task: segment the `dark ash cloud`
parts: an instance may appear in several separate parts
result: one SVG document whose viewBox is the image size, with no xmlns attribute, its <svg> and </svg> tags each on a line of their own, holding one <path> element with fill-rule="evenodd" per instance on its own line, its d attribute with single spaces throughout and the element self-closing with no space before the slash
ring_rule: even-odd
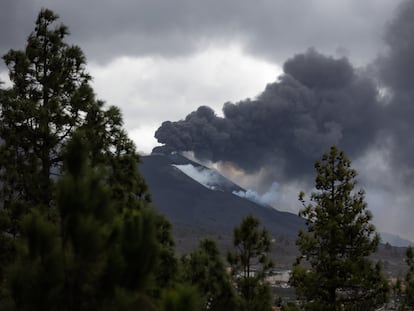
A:
<svg viewBox="0 0 414 311">
<path fill-rule="evenodd" d="M 292 76 L 306 86 L 310 88 L 329 89 L 341 88 L 346 85 L 349 85 L 355 77 L 354 70 L 347 59 L 345 58 L 335 60 L 331 57 L 327 57 L 311 49 L 308 53 L 297 55 L 293 58 L 285 62 L 284 67 L 284 72 Z"/>
<path fill-rule="evenodd" d="M 391 162 L 397 173 L 401 175 L 405 185 L 414 186 L 414 141 L 411 136 L 414 131 L 414 35 L 414 1 L 406 1 L 400 6 L 396 15 L 387 28 L 385 35 L 385 40 L 388 46 L 388 50 L 386 54 L 378 59 L 375 64 L 379 75 L 379 79 L 382 84 L 390 94 L 390 99 L 385 108 L 387 117 L 387 121 L 384 132 L 390 139 L 389 149 L 392 154 Z"/>
<path fill-rule="evenodd" d="M 296 55 L 284 64 L 284 74 L 275 82 L 267 85 L 266 89 L 256 98 L 244 100 L 237 103 L 226 103 L 223 108 L 224 117 L 217 117 L 209 107 L 202 107 L 188 115 L 185 119 L 177 122 L 164 122 L 154 135 L 164 146 L 155 148 L 153 152 L 186 151 L 193 151 L 196 157 L 202 160 L 221 161 L 231 162 L 247 172 L 253 172 L 265 167 L 277 167 L 277 179 L 293 179 L 305 176 L 312 172 L 313 163 L 333 143 L 345 149 L 350 156 L 357 157 L 362 154 L 375 142 L 380 120 L 381 108 L 377 100 L 378 96 L 377 90 L 372 81 L 356 71 L 345 58 L 337 59 L 325 56 L 312 49 L 303 54 Z"/>
</svg>

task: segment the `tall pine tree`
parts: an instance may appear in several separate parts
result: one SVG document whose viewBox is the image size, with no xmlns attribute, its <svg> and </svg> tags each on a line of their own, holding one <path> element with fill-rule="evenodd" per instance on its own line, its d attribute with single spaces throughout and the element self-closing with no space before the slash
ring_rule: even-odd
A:
<svg viewBox="0 0 414 311">
<path fill-rule="evenodd" d="M 39 207 L 52 219 L 54 211 L 51 209 L 53 200 L 52 194 L 53 182 L 50 176 L 59 172 L 62 161 L 61 150 L 71 133 L 84 122 L 84 115 L 91 105 L 95 105 L 93 93 L 89 85 L 90 76 L 85 72 L 85 58 L 78 46 L 70 46 L 63 41 L 68 32 L 64 25 L 52 26 L 59 17 L 49 10 L 41 10 L 36 22 L 35 31 L 30 34 L 24 51 L 10 50 L 3 58 L 9 69 L 9 76 L 13 86 L 4 97 L 1 106 L 0 136 L 3 141 L 0 151 L 0 162 L 2 186 L 1 203 L 11 217 L 12 225 L 8 231 L 14 236 L 18 233 L 20 216 L 30 208 Z"/>
<path fill-rule="evenodd" d="M 233 236 L 234 251 L 228 253 L 227 259 L 231 267 L 231 273 L 238 293 L 241 299 L 241 310 L 248 311 L 266 311 L 271 310 L 272 305 L 272 301 L 269 285 L 263 281 L 266 275 L 274 265 L 269 256 L 271 242 L 268 230 L 259 228 L 259 220 L 251 215 L 245 217 L 240 225 L 234 229 Z"/>
<path fill-rule="evenodd" d="M 2 142 L 0 149 L 0 178 L 2 182 L 0 196 L 1 204 L 12 222 L 6 231 L 14 237 L 19 231 L 19 221 L 29 208 L 39 207 L 48 215 L 49 219 L 53 219 L 53 191 L 54 175 L 59 176 L 61 172 L 62 154 L 65 145 L 75 130 L 81 128 L 90 144 L 90 166 L 105 165 L 111 172 L 107 181 L 111 185 L 112 196 L 119 201 L 119 206 L 124 206 L 140 198 L 145 204 L 150 201 L 146 186 L 137 169 L 138 156 L 133 143 L 122 128 L 123 123 L 120 111 L 117 107 L 104 108 L 104 103 L 95 99 L 94 94 L 89 84 L 91 78 L 85 69 L 86 61 L 81 49 L 76 46 L 68 45 L 64 40 L 68 33 L 66 26 L 62 25 L 55 26 L 58 16 L 49 10 L 45 9 L 40 12 L 36 24 L 35 31 L 31 33 L 24 51 L 10 51 L 3 57 L 8 67 L 12 88 L 4 91 L 1 98 L 0 135 Z"/>
<path fill-rule="evenodd" d="M 12 87 L 0 91 L 0 251 L 0 285 L 4 278 L 4 268 L 14 257 L 15 252 L 13 240 L 19 239 L 25 232 L 22 225 L 26 215 L 37 215 L 43 220 L 59 227 L 65 227 L 65 218 L 57 206 L 56 181 L 62 176 L 64 153 L 75 132 L 88 143 L 87 154 L 88 165 L 95 169 L 102 170 L 102 177 L 108 188 L 110 202 L 115 208 L 115 217 L 131 218 L 130 229 L 123 233 L 121 229 L 117 234 L 126 235 L 133 240 L 133 233 L 140 234 L 133 221 L 144 222 L 137 219 L 136 211 L 152 209 L 150 196 L 146 185 L 137 168 L 139 158 L 134 145 L 125 132 L 121 112 L 117 107 L 106 107 L 103 102 L 96 99 L 90 84 L 90 77 L 86 70 L 86 60 L 80 48 L 65 42 L 68 31 L 67 27 L 57 23 L 58 15 L 47 9 L 42 9 L 37 18 L 34 31 L 29 35 L 26 47 L 23 51 L 10 50 L 3 58 L 8 67 Z M 158 265 L 156 276 L 160 281 L 161 287 L 166 287 L 172 278 L 177 264 L 174 256 L 170 225 L 162 216 L 153 214 L 156 227 L 155 235 L 162 255 L 162 260 L 153 262 Z M 153 295 L 160 295 L 161 289 L 152 286 Z"/>
<path fill-rule="evenodd" d="M 355 191 L 356 179 L 357 172 L 351 168 L 351 163 L 344 153 L 335 147 L 331 147 L 330 152 L 324 154 L 321 161 L 317 161 L 315 165 L 317 173 L 315 187 L 316 191 L 312 193 L 310 199 L 312 203 L 307 204 L 304 200 L 304 193 L 299 196 L 305 208 L 299 213 L 306 219 L 307 231 L 301 231 L 297 240 L 297 244 L 301 254 L 295 263 L 290 283 L 296 288 L 299 296 L 306 299 L 306 310 L 375 310 L 377 305 L 382 304 L 386 299 L 388 291 L 387 283 L 381 272 L 380 264 L 374 264 L 368 257 L 376 251 L 379 241 L 379 237 L 371 223 L 372 216 L 366 206 L 363 190 Z"/>
</svg>

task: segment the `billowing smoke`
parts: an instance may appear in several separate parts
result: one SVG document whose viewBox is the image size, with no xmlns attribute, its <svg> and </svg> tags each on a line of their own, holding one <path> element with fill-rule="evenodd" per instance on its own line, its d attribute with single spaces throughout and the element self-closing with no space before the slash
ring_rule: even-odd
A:
<svg viewBox="0 0 414 311">
<path fill-rule="evenodd" d="M 284 73 L 277 82 L 267 85 L 265 90 L 254 100 L 247 99 L 236 103 L 225 103 L 223 109 L 224 117 L 218 117 L 210 107 L 201 107 L 191 113 L 183 120 L 175 122 L 165 121 L 154 136 L 164 145 L 153 150 L 158 152 L 181 151 L 193 151 L 196 158 L 203 160 L 231 162 L 247 172 L 254 172 L 265 166 L 272 167 L 276 180 L 301 178 L 312 172 L 313 163 L 330 145 L 335 144 L 346 150 L 352 157 L 362 153 L 375 141 L 378 130 L 381 105 L 377 101 L 378 96 L 376 87 L 371 80 L 355 70 L 346 59 L 336 59 L 322 55 L 312 49 L 303 54 L 297 55 L 284 64 Z"/>
<path fill-rule="evenodd" d="M 414 0 L 403 2 L 384 33 L 384 41 L 388 48 L 385 54 L 372 57 L 377 59 L 365 68 L 356 68 L 345 58 L 335 58 L 324 55 L 312 49 L 288 59 L 283 66 L 284 72 L 276 82 L 267 85 L 264 91 L 255 98 L 223 105 L 223 117 L 218 117 L 210 107 L 201 107 L 182 120 L 175 122 L 165 121 L 154 135 L 163 146 L 155 148 L 156 152 L 193 151 L 196 158 L 236 167 L 248 176 L 255 176 L 255 182 L 263 192 L 275 179 L 280 185 L 279 194 L 294 193 L 298 185 L 311 187 L 314 174 L 313 163 L 333 144 L 346 151 L 357 167 L 377 224 L 384 230 L 394 231 L 413 239 L 412 222 L 414 211 L 411 206 L 414 199 L 412 192 L 414 184 L 414 85 Z M 290 196 L 286 201 L 292 202 Z"/>
</svg>

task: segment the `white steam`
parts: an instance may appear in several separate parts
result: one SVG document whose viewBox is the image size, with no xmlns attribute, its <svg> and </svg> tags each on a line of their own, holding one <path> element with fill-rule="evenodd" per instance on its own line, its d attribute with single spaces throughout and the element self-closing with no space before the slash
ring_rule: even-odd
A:
<svg viewBox="0 0 414 311">
<path fill-rule="evenodd" d="M 180 165 L 174 164 L 172 165 L 192 179 L 210 190 L 221 191 L 228 191 L 237 196 L 246 199 L 263 206 L 270 206 L 274 207 L 278 204 L 282 197 L 281 196 L 279 184 L 274 181 L 266 192 L 262 193 L 257 192 L 251 189 L 243 190 L 232 190 L 225 186 L 232 183 L 215 170 L 207 168 L 203 166 L 195 166 L 191 164 Z"/>
<path fill-rule="evenodd" d="M 245 191 L 242 190 L 238 191 L 233 191 L 232 193 L 237 196 L 244 198 L 261 205 L 268 206 L 273 206 L 278 199 L 279 197 L 279 186 L 277 182 L 273 182 L 270 187 L 265 193 L 261 194 L 253 190 L 249 189 Z"/>
</svg>

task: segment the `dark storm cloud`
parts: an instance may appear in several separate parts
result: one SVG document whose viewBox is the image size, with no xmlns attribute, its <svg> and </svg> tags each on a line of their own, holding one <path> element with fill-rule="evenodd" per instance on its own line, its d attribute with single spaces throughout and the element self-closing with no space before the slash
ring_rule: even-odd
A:
<svg viewBox="0 0 414 311">
<path fill-rule="evenodd" d="M 120 1 L 100 0 L 12 0 L 5 0 L 0 2 L 0 11 L 5 18 L 1 22 L 2 27 L 0 49 L 2 54 L 17 43 L 16 38 L 25 38 L 32 27 L 36 16 L 41 7 L 48 7 L 60 15 L 64 23 L 68 25 L 72 33 L 71 39 L 83 48 L 89 59 L 104 61 L 120 55 L 152 55 L 173 56 L 189 54 L 210 44 L 225 44 L 229 42 L 238 42 L 252 53 L 281 63 L 295 52 L 314 46 L 323 52 L 352 51 L 351 57 L 363 62 L 372 58 L 380 43 L 379 32 L 389 13 L 399 1 L 377 0 L 352 0 L 331 2 L 324 0 L 310 1 L 306 0 L 288 1 L 281 0 L 271 1 L 264 0 L 254 1 L 224 0 L 199 1 L 191 0 L 124 0 Z"/>
<path fill-rule="evenodd" d="M 388 104 L 385 108 L 388 117 L 384 132 L 391 140 L 390 146 L 392 155 L 392 162 L 396 170 L 411 188 L 414 184 L 414 140 L 411 138 L 414 131 L 414 27 L 414 1 L 406 1 L 400 7 L 396 15 L 389 25 L 385 35 L 385 40 L 388 45 L 388 53 L 384 56 L 379 58 L 376 63 L 382 85 L 386 87 L 391 96 Z"/>
<path fill-rule="evenodd" d="M 35 18 L 34 9 L 34 5 L 31 1 L 17 0 L 11 1 L 7 0 L 0 3 L 0 57 L 4 55 L 8 50 L 12 48 L 16 49 L 21 48 L 29 32 L 32 30 Z M 0 63 L 0 70 L 6 67 L 1 60 Z"/>
<path fill-rule="evenodd" d="M 414 47 L 414 1 L 406 1 L 400 5 L 397 15 L 391 21 L 385 33 L 385 41 L 389 48 L 387 55 L 379 59 L 377 63 L 380 70 L 380 74 L 383 82 L 397 93 L 403 92 L 404 93 L 413 91 L 414 87 L 413 83 L 414 79 L 414 63 L 413 59 Z"/>
<path fill-rule="evenodd" d="M 380 122 L 381 108 L 377 101 L 377 93 L 375 85 L 367 78 L 357 72 L 345 58 L 337 59 L 325 56 L 311 49 L 288 60 L 284 66 L 284 74 L 277 82 L 267 85 L 266 89 L 254 100 L 246 100 L 235 103 L 226 103 L 223 108 L 224 118 L 218 117 L 209 107 L 201 107 L 181 121 L 175 122 L 164 122 L 155 135 L 159 142 L 166 146 L 155 148 L 154 152 L 185 151 L 194 151 L 196 157 L 203 160 L 226 161 L 234 163 L 247 172 L 253 172 L 263 167 L 277 167 L 277 180 L 284 178 L 294 179 L 312 172 L 313 163 L 333 143 L 345 149 L 350 156 L 357 157 L 361 155 L 374 143 Z"/>
</svg>

